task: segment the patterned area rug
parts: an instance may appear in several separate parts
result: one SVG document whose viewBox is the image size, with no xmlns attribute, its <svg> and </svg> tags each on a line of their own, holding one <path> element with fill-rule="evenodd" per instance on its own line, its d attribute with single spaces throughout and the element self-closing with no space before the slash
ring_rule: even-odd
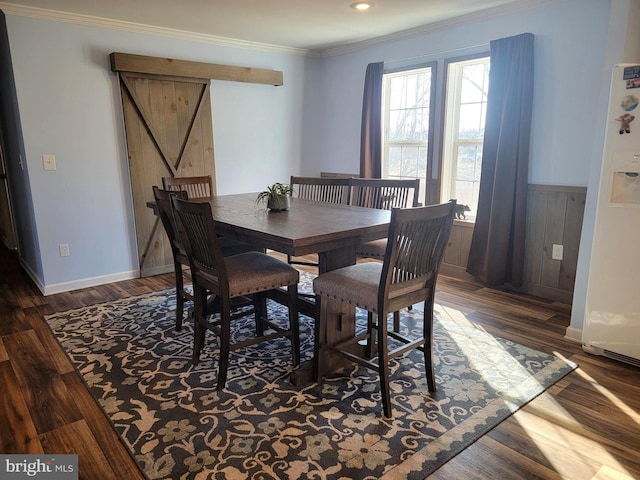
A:
<svg viewBox="0 0 640 480">
<path fill-rule="evenodd" d="M 175 301 L 172 290 L 50 315 L 47 322 L 147 478 L 188 479 L 422 479 L 511 414 L 576 367 L 563 360 L 490 335 L 440 311 L 434 328 L 437 393 L 428 394 L 420 352 L 415 351 L 391 364 L 393 419 L 382 418 L 377 374 L 354 366 L 337 372 L 321 383 L 298 389 L 287 382 L 292 363 L 288 341 L 282 339 L 232 353 L 226 390 L 216 392 L 217 366 L 217 339 L 210 333 L 198 367 L 191 366 L 192 328 L 187 324 L 180 333 L 174 330 Z M 313 321 L 301 316 L 303 360 L 310 359 L 313 351 Z M 416 308 L 402 312 L 403 328 L 410 328 L 422 313 Z M 286 323 L 286 309 L 270 301 L 269 315 Z M 251 319 L 237 324 L 232 335 L 239 338 L 251 332 Z M 358 311 L 361 321 L 366 313 Z"/>
</svg>

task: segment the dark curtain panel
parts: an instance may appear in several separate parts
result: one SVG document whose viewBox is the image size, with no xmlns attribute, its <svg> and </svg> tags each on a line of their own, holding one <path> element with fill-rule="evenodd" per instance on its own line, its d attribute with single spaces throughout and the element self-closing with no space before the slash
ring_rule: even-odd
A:
<svg viewBox="0 0 640 480">
<path fill-rule="evenodd" d="M 383 62 L 369 64 L 366 69 L 363 100 L 361 131 L 360 176 L 364 178 L 381 178 L 381 167 L 382 128 L 381 123 L 382 82 L 384 70 L 384 66 Z"/>
<path fill-rule="evenodd" d="M 478 209 L 470 250 L 467 271 L 489 286 L 510 283 L 515 286 L 521 286 L 523 278 L 525 243 L 527 181 L 533 90 L 534 36 L 530 33 L 496 40 L 490 43 L 491 58 L 486 119 Z"/>
</svg>

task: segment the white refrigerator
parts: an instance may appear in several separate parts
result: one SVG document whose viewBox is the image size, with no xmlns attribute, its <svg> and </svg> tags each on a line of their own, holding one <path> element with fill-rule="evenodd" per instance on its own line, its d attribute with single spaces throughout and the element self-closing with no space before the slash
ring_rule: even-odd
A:
<svg viewBox="0 0 640 480">
<path fill-rule="evenodd" d="M 593 244 L 590 265 L 582 343 L 584 351 L 640 366 L 640 105 L 640 64 L 616 65 L 613 71 L 602 168 L 598 196 Z"/>
</svg>

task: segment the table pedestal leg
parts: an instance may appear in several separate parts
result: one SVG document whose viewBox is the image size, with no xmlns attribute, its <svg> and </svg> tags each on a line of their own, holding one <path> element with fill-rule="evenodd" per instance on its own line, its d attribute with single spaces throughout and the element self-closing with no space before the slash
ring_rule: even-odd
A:
<svg viewBox="0 0 640 480">
<path fill-rule="evenodd" d="M 324 298 L 320 303 L 320 308 L 315 309 L 319 317 L 315 319 L 316 325 L 316 333 L 314 351 L 315 355 L 312 362 L 307 362 L 294 370 L 290 377 L 292 383 L 297 386 L 304 386 L 321 378 L 327 373 L 335 370 L 349 363 L 345 360 L 329 354 L 321 349 L 322 345 L 331 344 L 343 339 L 352 338 L 355 334 L 355 307 L 330 298 Z M 335 269 L 354 264 L 356 259 L 355 247 L 348 247 L 319 253 L 319 268 L 320 274 Z M 316 296 L 316 302 L 320 301 Z"/>
<path fill-rule="evenodd" d="M 331 354 L 322 348 L 323 345 L 331 345 L 345 339 L 351 338 L 355 336 L 355 307 L 351 305 L 329 298 L 323 297 L 321 303 L 321 307 L 318 332 L 318 348 L 316 348 L 316 380 L 320 381 L 325 374 L 336 370 L 350 363 L 345 359 Z"/>
</svg>

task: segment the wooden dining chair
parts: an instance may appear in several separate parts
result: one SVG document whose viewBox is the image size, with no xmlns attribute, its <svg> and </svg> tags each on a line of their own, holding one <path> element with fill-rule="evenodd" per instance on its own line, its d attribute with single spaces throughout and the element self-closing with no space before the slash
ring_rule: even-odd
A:
<svg viewBox="0 0 640 480">
<path fill-rule="evenodd" d="M 420 179 L 396 179 L 350 178 L 351 192 L 351 205 L 372 208 L 389 210 L 393 208 L 405 208 L 418 206 L 419 202 L 419 193 Z"/>
<path fill-rule="evenodd" d="M 180 331 L 183 323 L 185 302 L 194 300 L 193 296 L 184 287 L 184 272 L 183 267 L 189 267 L 189 262 L 184 245 L 179 241 L 171 199 L 172 196 L 185 200 L 189 198 L 185 190 L 170 191 L 154 186 L 153 192 L 158 214 L 169 241 L 173 259 L 176 289 L 176 330 Z M 256 248 L 246 243 L 225 237 L 221 237 L 218 239 L 224 257 L 249 251 L 256 250 Z"/>
<path fill-rule="evenodd" d="M 245 347 L 285 336 L 290 340 L 294 367 L 300 363 L 299 325 L 297 305 L 297 285 L 300 273 L 293 267 L 264 253 L 250 252 L 224 257 L 219 244 L 210 203 L 193 202 L 173 197 L 173 203 L 179 237 L 185 246 L 191 270 L 195 301 L 194 315 L 195 325 L 193 360 L 194 365 L 198 363 L 207 330 L 214 332 L 220 339 L 219 372 L 217 386 L 218 391 L 225 387 L 230 352 Z M 256 328 L 256 337 L 231 343 L 231 321 L 238 317 L 231 315 L 232 300 L 247 296 L 253 297 Z M 280 287 L 287 287 L 289 322 L 288 328 L 277 325 L 267 318 L 266 303 L 266 292 Z M 208 294 L 214 295 L 219 299 L 220 315 L 208 320 L 206 304 Z"/>
<path fill-rule="evenodd" d="M 212 179 L 210 175 L 204 176 L 174 177 L 163 177 L 163 188 L 167 190 L 176 191 L 186 191 L 190 199 L 211 197 L 213 194 L 213 190 Z"/>
<path fill-rule="evenodd" d="M 417 207 L 419 203 L 418 199 L 420 179 L 375 179 L 353 178 L 350 182 L 352 190 L 351 195 L 351 205 L 370 208 L 383 209 Z M 372 241 L 358 246 L 356 251 L 357 257 L 374 258 L 382 261 L 386 250 L 386 239 Z"/>
<path fill-rule="evenodd" d="M 340 204 L 345 205 L 349 203 L 351 189 L 348 178 L 311 177 L 295 176 L 291 176 L 290 184 L 294 192 L 294 196 L 302 199 L 325 203 Z"/>
<path fill-rule="evenodd" d="M 420 179 L 376 179 L 354 178 L 350 182 L 352 189 L 350 204 L 363 207 L 389 210 L 393 208 L 406 208 L 418 206 Z M 370 258 L 382 261 L 386 252 L 387 238 L 366 242 L 357 246 L 355 255 L 360 258 Z M 394 326 L 396 333 L 399 328 L 399 313 L 394 314 Z"/>
<path fill-rule="evenodd" d="M 387 247 L 383 262 L 364 262 L 338 269 L 319 275 L 313 282 L 314 292 L 320 296 L 320 303 L 334 299 L 368 310 L 368 322 L 366 330 L 352 338 L 330 345 L 318 345 L 316 359 L 318 372 L 323 371 L 321 364 L 326 358 L 327 352 L 337 354 L 379 373 L 384 415 L 390 418 L 392 414 L 389 383 L 389 361 L 412 349 L 419 349 L 423 351 L 428 390 L 433 393 L 436 389 L 432 355 L 433 311 L 436 282 L 453 223 L 455 200 L 445 204 L 423 207 L 392 210 Z M 388 314 L 419 302 L 424 302 L 422 334 L 417 336 L 414 331 L 404 334 L 388 330 Z M 317 325 L 316 330 L 317 339 L 325 325 Z M 366 341 L 366 347 L 362 347 L 360 341 Z"/>
<path fill-rule="evenodd" d="M 347 205 L 350 200 L 350 195 L 351 189 L 348 178 L 291 176 L 290 181 L 290 185 L 293 191 L 293 196 L 302 199 L 321 203 L 342 204 Z M 296 259 L 288 254 L 288 263 L 293 264 L 318 267 L 318 263 Z"/>
</svg>

